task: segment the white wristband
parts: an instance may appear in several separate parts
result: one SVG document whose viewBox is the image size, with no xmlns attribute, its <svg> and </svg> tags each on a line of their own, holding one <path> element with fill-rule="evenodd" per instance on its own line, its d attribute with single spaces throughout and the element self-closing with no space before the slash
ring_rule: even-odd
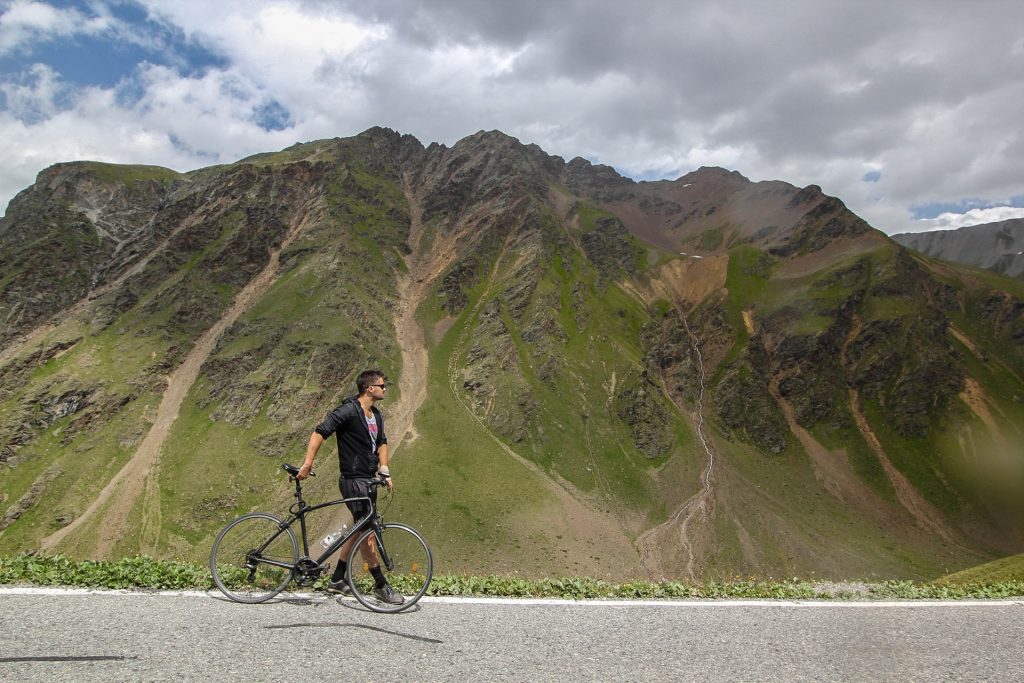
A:
<svg viewBox="0 0 1024 683">
<path fill-rule="evenodd" d="M 386 466 L 381 466 L 379 469 L 379 474 L 384 477 L 390 477 L 390 472 L 389 467 L 385 465 Z"/>
</svg>

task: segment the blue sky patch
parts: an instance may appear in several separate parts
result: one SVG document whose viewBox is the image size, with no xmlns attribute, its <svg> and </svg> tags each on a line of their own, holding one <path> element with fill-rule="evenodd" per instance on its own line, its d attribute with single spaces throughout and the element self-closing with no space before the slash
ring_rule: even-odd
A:
<svg viewBox="0 0 1024 683">
<path fill-rule="evenodd" d="M 294 119 L 290 111 L 274 99 L 271 99 L 262 103 L 253 109 L 253 120 L 262 128 L 267 131 L 278 131 L 287 129 L 295 124 Z"/>
<path fill-rule="evenodd" d="M 862 180 L 865 182 L 876 183 L 880 180 L 882 175 L 880 171 L 871 171 L 863 175 Z"/>
<path fill-rule="evenodd" d="M 77 33 L 71 36 L 44 36 L 0 58 L 0 78 L 7 80 L 13 74 L 23 73 L 35 64 L 42 63 L 52 68 L 65 81 L 76 86 L 98 86 L 110 88 L 135 72 L 139 64 L 145 62 L 169 67 L 186 76 L 198 75 L 210 68 L 227 66 L 226 59 L 185 36 L 182 30 L 149 18 L 144 9 L 133 3 L 115 3 L 108 5 L 109 13 L 120 22 L 98 34 Z M 99 17 L 88 2 L 71 2 L 52 4 L 59 9 L 73 8 L 89 19 Z"/>
<path fill-rule="evenodd" d="M 1024 208 L 1024 195 L 1015 195 L 1007 201 L 995 201 L 979 198 L 965 198 L 955 202 L 933 202 L 912 206 L 910 209 L 915 220 L 935 218 L 944 213 L 962 214 L 974 209 L 984 209 L 1002 206 L 1008 206 L 1018 208 Z"/>
</svg>

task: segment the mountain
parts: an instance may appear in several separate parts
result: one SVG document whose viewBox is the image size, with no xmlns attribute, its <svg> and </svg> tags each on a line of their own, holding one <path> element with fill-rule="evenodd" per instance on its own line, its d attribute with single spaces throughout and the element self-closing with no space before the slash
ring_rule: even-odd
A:
<svg viewBox="0 0 1024 683">
<path fill-rule="evenodd" d="M 952 230 L 896 234 L 891 238 L 904 246 L 935 258 L 976 266 L 1014 277 L 1024 276 L 1024 219 L 1018 218 Z"/>
<path fill-rule="evenodd" d="M 352 389 L 360 369 L 381 366 L 397 384 L 384 407 L 397 491 L 386 516 L 421 527 L 435 549 L 441 571 L 537 575 L 573 574 L 607 578 L 772 575 L 932 578 L 1024 549 L 1024 282 L 916 255 L 877 231 L 817 187 L 750 181 L 737 172 L 705 167 L 673 181 L 636 182 L 579 158 L 567 161 L 495 131 L 476 133 L 448 148 L 377 127 L 352 138 L 315 141 L 182 175 L 166 169 L 74 162 L 51 167 L 13 200 L 0 228 L 0 553 L 40 549 L 89 558 L 136 553 L 201 560 L 224 522 L 252 508 L 284 511 L 292 500 L 279 463 L 301 460 L 311 428 Z M 335 496 L 333 440 L 321 450 L 309 499 Z M 312 529 L 319 534 L 337 520 L 327 513 Z"/>
</svg>

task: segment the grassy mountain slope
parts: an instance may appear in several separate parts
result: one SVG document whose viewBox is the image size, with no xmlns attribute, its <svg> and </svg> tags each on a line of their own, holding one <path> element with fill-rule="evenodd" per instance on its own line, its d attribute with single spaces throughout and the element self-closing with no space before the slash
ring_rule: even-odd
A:
<svg viewBox="0 0 1024 683">
<path fill-rule="evenodd" d="M 436 548 L 442 569 L 477 573 L 580 574 L 610 578 L 815 573 L 831 577 L 933 577 L 1019 549 L 1024 541 L 1022 418 L 1024 298 L 1019 282 L 911 255 L 816 189 L 748 181 L 738 174 L 706 168 L 671 183 L 636 183 L 578 159 L 567 163 L 499 133 L 479 133 L 448 149 L 375 128 L 354 138 L 313 142 L 186 174 L 73 163 L 45 171 L 0 223 L 0 311 L 14 321 L 0 355 L 0 551 L 52 548 L 81 556 L 152 555 L 201 559 L 220 525 L 248 509 L 284 510 L 292 499 L 279 463 L 300 460 L 311 428 L 347 393 L 363 367 L 381 366 L 397 383 L 385 406 L 399 491 L 388 514 L 420 526 Z M 91 247 L 61 270 L 37 268 L 38 246 L 72 238 Z M 322 449 L 309 497 L 323 500 L 336 492 L 333 440 Z M 325 513 L 313 533 L 340 520 Z"/>
<path fill-rule="evenodd" d="M 1024 581 L 1024 554 L 999 559 L 976 567 L 972 567 L 940 578 L 935 582 L 947 585 L 993 583 L 1016 581 Z"/>
</svg>

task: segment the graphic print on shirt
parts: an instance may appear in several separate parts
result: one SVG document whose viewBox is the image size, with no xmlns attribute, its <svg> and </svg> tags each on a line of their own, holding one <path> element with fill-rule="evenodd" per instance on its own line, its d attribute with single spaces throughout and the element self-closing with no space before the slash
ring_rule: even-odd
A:
<svg viewBox="0 0 1024 683">
<path fill-rule="evenodd" d="M 372 452 L 376 452 L 377 448 L 378 434 L 378 427 L 376 418 L 372 413 L 366 420 L 367 428 L 371 437 L 372 447 Z"/>
</svg>

